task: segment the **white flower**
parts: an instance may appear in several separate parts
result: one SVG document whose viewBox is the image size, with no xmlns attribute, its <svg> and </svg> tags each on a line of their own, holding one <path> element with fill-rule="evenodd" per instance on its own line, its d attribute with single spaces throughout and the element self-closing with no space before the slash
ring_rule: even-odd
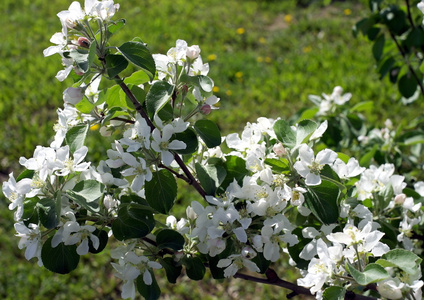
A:
<svg viewBox="0 0 424 300">
<path fill-rule="evenodd" d="M 227 278 L 234 276 L 237 272 L 238 270 L 244 268 L 242 267 L 247 267 L 249 271 L 254 272 L 260 272 L 260 270 L 255 263 L 248 258 L 247 258 L 242 254 L 234 254 L 229 256 L 229 257 L 224 259 L 220 259 L 218 262 L 217 267 L 221 268 L 225 268 L 224 272 L 224 276 Z M 252 250 L 254 253 L 253 249 Z"/>
<path fill-rule="evenodd" d="M 57 45 L 55 46 L 51 46 L 47 48 L 42 52 L 45 57 L 50 56 L 57 53 L 61 53 L 64 48 L 66 47 L 67 43 L 67 32 L 66 27 L 62 27 L 62 32 L 57 32 L 51 37 L 50 42 Z"/>
<path fill-rule="evenodd" d="M 149 167 L 147 167 L 144 159 L 140 157 L 136 157 L 128 153 L 123 153 L 122 160 L 131 167 L 122 171 L 121 170 L 121 174 L 126 177 L 135 175 L 131 185 L 131 189 L 136 193 L 140 191 L 143 187 L 146 181 L 150 181 L 152 178 L 152 173 Z"/>
<path fill-rule="evenodd" d="M 335 161 L 337 157 L 337 153 L 329 149 L 325 149 L 319 152 L 316 156 L 316 159 L 314 156 L 313 150 L 308 146 L 306 144 L 302 144 L 299 148 L 299 159 L 294 165 L 294 167 L 299 174 L 306 179 L 305 182 L 308 185 L 317 185 L 321 184 L 320 172 L 326 164 L 331 164 Z"/>
<path fill-rule="evenodd" d="M 324 122 L 320 124 L 320 125 L 314 132 L 309 139 L 311 141 L 315 140 L 321 137 L 327 129 L 328 127 L 328 122 L 326 119 Z"/>
<path fill-rule="evenodd" d="M 18 245 L 19 249 L 26 248 L 25 253 L 25 259 L 29 260 L 34 257 L 38 257 L 38 265 L 40 266 L 44 265 L 41 259 L 41 250 L 42 246 L 41 241 L 41 233 L 39 229 L 38 225 L 30 223 L 27 228 L 23 222 L 15 223 L 14 227 L 17 232 L 16 236 L 21 237 Z"/>
<path fill-rule="evenodd" d="M 199 56 L 201 51 L 199 46 L 197 45 L 193 45 L 188 47 L 187 47 L 186 51 L 186 55 L 188 59 L 193 60 L 197 59 Z"/>
<path fill-rule="evenodd" d="M 162 130 L 162 132 L 157 128 L 154 129 L 152 133 L 153 140 L 151 143 L 151 148 L 156 152 L 161 154 L 162 161 L 165 166 L 170 166 L 174 158 L 174 157 L 170 150 L 178 150 L 186 148 L 186 144 L 182 141 L 174 140 L 170 142 L 170 140 L 174 132 L 173 128 L 175 128 L 170 124 L 166 124 Z"/>
<path fill-rule="evenodd" d="M 6 198 L 11 202 L 8 209 L 13 210 L 17 207 L 17 210 L 14 215 L 15 221 L 19 221 L 22 217 L 24 211 L 23 202 L 25 198 L 25 194 L 30 193 L 32 180 L 28 178 L 23 179 L 18 182 L 14 179 L 13 173 L 10 173 L 8 181 L 4 181 L 2 185 L 2 191 Z"/>
<path fill-rule="evenodd" d="M 60 176 L 65 176 L 72 173 L 77 172 L 81 172 L 87 170 L 90 164 L 90 163 L 86 162 L 82 162 L 88 152 L 88 148 L 85 146 L 83 146 L 74 152 L 73 158 L 70 157 L 69 148 L 68 144 L 67 146 L 62 147 L 57 150 L 57 161 L 60 165 L 59 170 L 55 173 Z"/>
<path fill-rule="evenodd" d="M 360 175 L 365 169 L 364 167 L 360 167 L 359 162 L 354 158 L 350 158 L 347 163 L 344 163 L 341 159 L 337 158 L 331 167 L 337 174 L 340 178 L 341 179 L 346 179 Z"/>
<path fill-rule="evenodd" d="M 377 289 L 381 296 L 386 298 L 389 299 L 402 299 L 403 297 L 402 292 L 402 288 L 403 288 L 405 284 L 401 282 L 400 281 L 399 279 L 395 278 L 391 279 L 390 279 L 380 282 L 377 283 Z"/>
<path fill-rule="evenodd" d="M 91 241 L 94 249 L 98 249 L 100 242 L 98 237 L 93 234 L 96 229 L 96 227 L 89 225 L 81 225 L 74 221 L 67 221 L 63 226 L 63 231 L 61 232 L 62 242 L 66 245 L 73 245 L 79 243 L 77 250 L 78 255 L 86 255 L 89 251 L 89 244 L 88 237 Z M 60 241 L 59 237 L 58 239 L 55 239 L 55 243 L 52 239 L 52 247 L 56 247 Z"/>
</svg>

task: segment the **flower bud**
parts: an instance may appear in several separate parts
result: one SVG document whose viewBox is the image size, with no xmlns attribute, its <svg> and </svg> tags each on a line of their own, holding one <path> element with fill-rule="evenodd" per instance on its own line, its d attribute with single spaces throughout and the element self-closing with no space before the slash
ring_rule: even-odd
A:
<svg viewBox="0 0 424 300">
<path fill-rule="evenodd" d="M 63 93 L 63 98 L 64 102 L 69 103 L 75 105 L 82 100 L 82 99 L 84 95 L 82 88 L 78 88 L 68 87 Z"/>
<path fill-rule="evenodd" d="M 394 198 L 395 203 L 399 205 L 403 205 L 403 203 L 404 203 L 406 199 L 406 195 L 402 193 L 397 195 L 396 194 L 395 200 Z"/>
<path fill-rule="evenodd" d="M 276 155 L 280 157 L 286 156 L 287 154 L 287 152 L 283 145 L 280 143 L 278 143 L 273 146 L 273 150 Z"/>
<path fill-rule="evenodd" d="M 188 206 L 186 209 L 186 213 L 187 217 L 189 220 L 193 220 L 197 218 L 197 215 L 194 210 L 191 206 Z"/>
<path fill-rule="evenodd" d="M 209 104 L 205 104 L 201 106 L 200 111 L 203 115 L 209 115 L 211 113 L 211 109 L 212 110 L 210 105 Z"/>
<path fill-rule="evenodd" d="M 91 44 L 89 40 L 87 38 L 83 37 L 79 37 L 78 40 L 78 42 L 77 42 L 80 47 L 86 48 L 90 48 L 90 44 Z"/>
<path fill-rule="evenodd" d="M 188 47 L 186 51 L 186 55 L 188 59 L 193 60 L 197 59 L 199 57 L 200 53 L 200 47 L 197 45 L 193 45 L 189 47 Z"/>
</svg>

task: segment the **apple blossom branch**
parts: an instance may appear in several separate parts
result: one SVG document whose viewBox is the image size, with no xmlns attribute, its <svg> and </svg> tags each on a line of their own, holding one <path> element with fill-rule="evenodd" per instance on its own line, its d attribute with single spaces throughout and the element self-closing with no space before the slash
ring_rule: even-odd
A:
<svg viewBox="0 0 424 300">
<path fill-rule="evenodd" d="M 136 110 L 146 121 L 152 132 L 156 127 L 150 119 L 140 103 L 135 96 L 120 77 L 116 74 L 115 78 L 118 84 L 131 101 L 133 104 Z M 194 177 L 188 168 L 178 154 L 174 152 L 173 155 L 175 160 L 180 167 L 183 171 L 186 177 L 185 179 L 181 174 L 176 177 L 183 179 L 188 183 L 193 186 L 200 195 L 205 199 L 206 193 L 202 187 Z"/>
</svg>

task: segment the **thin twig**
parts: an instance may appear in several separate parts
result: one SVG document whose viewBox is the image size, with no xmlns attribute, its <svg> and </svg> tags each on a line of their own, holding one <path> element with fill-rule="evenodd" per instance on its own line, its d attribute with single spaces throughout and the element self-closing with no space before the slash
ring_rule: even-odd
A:
<svg viewBox="0 0 424 300">
<path fill-rule="evenodd" d="M 420 87 L 421 93 L 424 97 L 424 88 L 422 83 L 418 76 L 410 64 L 406 54 L 399 43 L 398 42 L 396 38 L 392 32 L 390 32 L 390 35 L 393 40 L 395 43 L 402 56 L 407 63 L 409 69 L 411 73 L 414 77 L 419 87 Z"/>
<path fill-rule="evenodd" d="M 411 13 L 409 0 L 406 0 L 407 11 L 408 19 L 413 29 L 415 29 L 415 26 L 412 18 L 412 14 Z"/>
</svg>

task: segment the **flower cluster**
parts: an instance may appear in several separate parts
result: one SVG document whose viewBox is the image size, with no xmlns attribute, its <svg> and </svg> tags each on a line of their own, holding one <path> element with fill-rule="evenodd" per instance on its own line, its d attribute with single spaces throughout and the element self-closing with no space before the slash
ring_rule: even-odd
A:
<svg viewBox="0 0 424 300">
<path fill-rule="evenodd" d="M 293 124 L 281 119 L 260 118 L 246 125 L 241 135 L 233 133 L 222 138 L 216 123 L 198 118 L 218 108 L 218 98 L 212 94 L 214 83 L 207 75 L 210 67 L 202 61 L 199 47 L 180 40 L 165 54 L 151 55 L 146 46 L 137 40 L 116 47 L 106 46 L 113 32 L 107 30 L 116 23 L 110 20 L 120 6 L 110 1 L 86 1 L 84 10 L 77 1 L 59 15 L 63 32 L 55 35 L 51 42 L 58 44 L 45 50 L 45 56 L 59 52 L 67 68 L 57 76 L 62 81 L 73 68 L 80 77 L 76 84 L 63 92 L 64 108 L 58 110 L 58 122 L 55 126 L 56 135 L 49 147 L 38 146 L 31 158 L 21 158 L 19 163 L 27 169 L 17 177 L 12 174 L 3 184 L 3 193 L 10 202 L 9 209 L 13 210 L 20 249 L 25 249 L 26 259 L 38 258 L 38 264 L 58 273 L 67 273 L 77 267 L 79 256 L 102 251 L 112 235 L 117 239 L 111 254 L 116 275 L 123 280 L 122 297 L 135 299 L 136 288 L 158 298 L 154 270 L 164 267 L 169 282 L 175 282 L 184 266 L 188 277 L 198 281 L 204 276 L 205 265 L 209 266 L 215 278 L 229 278 L 244 269 L 264 274 L 270 265 L 288 257 L 291 264 L 298 267 L 302 275 L 297 284 L 308 288 L 320 300 L 327 289 L 335 287 L 343 291 L 361 292 L 364 286 L 376 284 L 374 295 L 395 299 L 421 297 L 420 242 L 416 237 L 422 224 L 424 183 L 420 181 L 408 186 L 404 176 L 396 175 L 394 164 L 369 165 L 331 149 L 325 144 L 328 121 L 301 120 Z M 85 160 L 89 150 L 84 143 L 93 122 L 100 126 L 100 134 L 112 136 L 113 143 L 97 166 Z M 170 214 L 177 197 L 177 177 L 193 186 L 200 195 L 186 209 L 186 218 L 178 218 Z M 337 86 L 331 94 L 319 99 L 319 117 L 334 116 L 337 107 L 344 104 L 352 97 Z M 122 80 L 118 74 L 126 68 L 128 61 L 143 69 Z M 101 92 L 99 86 L 102 77 L 113 78 L 116 85 Z M 91 26 L 92 20 L 100 24 L 96 35 Z M 112 54 L 109 49 L 119 49 L 118 54 Z M 95 52 L 99 60 L 90 57 Z"/>
</svg>

